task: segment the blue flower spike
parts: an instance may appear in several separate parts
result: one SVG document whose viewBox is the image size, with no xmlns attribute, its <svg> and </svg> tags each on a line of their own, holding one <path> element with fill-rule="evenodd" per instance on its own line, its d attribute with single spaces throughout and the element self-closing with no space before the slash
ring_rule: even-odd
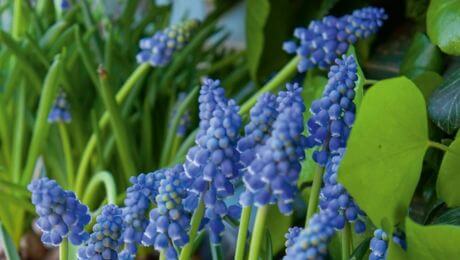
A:
<svg viewBox="0 0 460 260">
<path fill-rule="evenodd" d="M 67 103 L 66 93 L 63 91 L 61 91 L 56 98 L 55 102 L 54 103 L 48 116 L 48 122 L 52 123 L 61 122 L 69 123 L 71 120 L 70 107 L 68 101 Z"/>
<path fill-rule="evenodd" d="M 68 238 L 71 243 L 75 245 L 79 245 L 89 238 L 89 234 L 83 229 L 89 222 L 91 218 L 88 211 L 88 207 L 81 203 L 73 192 L 64 190 L 56 182 L 45 177 L 33 181 L 28 185 L 28 189 L 32 194 L 32 203 L 36 206 L 36 211 L 39 217 L 36 223 L 43 233 L 41 239 L 44 244 L 51 246 L 57 246 L 62 242 L 64 238 Z"/>
<path fill-rule="evenodd" d="M 306 228 L 299 233 L 293 241 L 295 243 L 290 243 L 286 250 L 286 254 L 283 260 L 299 260 L 303 259 L 320 260 L 326 259 L 327 255 L 327 246 L 335 233 L 335 230 L 331 222 L 335 215 L 328 211 L 321 211 L 315 214 L 310 220 L 307 228 Z M 298 233 L 298 230 L 294 231 Z"/>
<path fill-rule="evenodd" d="M 93 227 L 93 232 L 85 245 L 80 247 L 78 251 L 78 259 L 82 260 L 99 259 L 118 259 L 118 253 L 122 244 L 123 223 L 122 210 L 113 204 L 110 204 L 103 207 L 101 214 L 97 218 L 96 223 Z"/>
<path fill-rule="evenodd" d="M 121 209 L 125 227 L 123 235 L 123 239 L 125 244 L 125 248 L 122 253 L 123 256 L 128 255 L 134 256 L 137 252 L 137 246 L 141 243 L 144 232 L 148 224 L 148 211 L 151 205 L 156 203 L 155 199 L 159 192 L 161 180 L 165 178 L 165 174 L 166 170 L 162 169 L 157 171 L 146 174 L 141 174 L 130 178 L 131 186 L 127 189 L 125 201 L 124 200 L 125 206 Z"/>
<path fill-rule="evenodd" d="M 294 197 L 297 191 L 297 182 L 301 167 L 300 161 L 304 159 L 304 149 L 306 138 L 302 134 L 304 130 L 303 113 L 305 109 L 301 95 L 302 89 L 296 84 L 287 84 L 287 90 L 280 93 L 277 98 L 277 108 L 278 114 L 273 124 L 270 137 L 266 140 L 265 144 L 255 151 L 255 158 L 247 168 L 246 172 L 243 177 L 243 181 L 247 190 L 240 196 L 240 203 L 244 206 L 253 205 L 260 207 L 270 204 L 277 204 L 280 212 L 287 215 L 292 213 Z"/>
<path fill-rule="evenodd" d="M 371 252 L 369 256 L 369 260 L 383 260 L 387 259 L 387 251 L 389 244 L 389 238 L 387 234 L 381 229 L 377 229 L 374 231 L 374 235 L 370 242 L 370 250 Z M 393 242 L 401 247 L 402 249 L 406 250 L 406 242 L 404 233 L 398 229 L 396 229 L 393 235 Z"/>
<path fill-rule="evenodd" d="M 355 11 L 350 15 L 346 15 L 338 18 L 333 16 L 327 16 L 320 20 L 312 21 L 307 28 L 300 27 L 295 29 L 294 36 L 299 41 L 288 41 L 283 44 L 283 48 L 287 53 L 300 55 L 300 61 L 298 65 L 298 72 L 304 72 L 315 67 L 322 69 L 327 69 L 333 64 L 335 59 L 346 53 L 348 47 L 359 39 L 364 39 L 376 33 L 379 28 L 383 25 L 383 21 L 388 18 L 383 8 L 367 7 Z"/>
<path fill-rule="evenodd" d="M 182 201 L 187 194 L 186 189 L 188 181 L 185 177 L 182 165 L 177 165 L 171 169 L 165 170 L 165 178 L 160 181 L 159 192 L 156 198 L 157 207 L 150 212 L 150 220 L 142 239 L 143 246 L 153 246 L 156 250 L 164 252 L 167 259 L 177 259 L 177 254 L 175 247 L 182 248 L 188 241 L 188 231 L 190 223 L 190 214 L 183 209 Z"/>
<path fill-rule="evenodd" d="M 220 243 L 224 228 L 223 218 L 228 215 L 234 217 L 239 214 L 239 209 L 235 205 L 229 206 L 225 204 L 224 199 L 234 194 L 234 185 L 233 183 L 240 173 L 240 163 L 239 153 L 236 148 L 239 137 L 239 131 L 241 124 L 241 118 L 238 113 L 239 109 L 233 100 L 227 100 L 224 91 L 218 80 L 206 79 L 200 91 L 199 102 L 199 111 L 200 123 L 199 130 L 195 139 L 196 145 L 189 150 L 186 157 L 186 161 L 184 165 L 186 175 L 189 179 L 191 183 L 189 188 L 190 194 L 184 201 L 185 208 L 190 211 L 194 211 L 198 205 L 199 198 L 202 197 L 205 205 L 205 210 L 204 223 L 209 232 L 211 240 L 214 244 Z"/>
<path fill-rule="evenodd" d="M 303 228 L 299 227 L 292 227 L 288 229 L 288 233 L 285 234 L 286 241 L 285 243 L 285 247 L 288 248 L 294 245 L 301 232 L 303 231 Z"/>
<path fill-rule="evenodd" d="M 152 37 L 141 39 L 139 45 L 141 50 L 136 57 L 138 63 L 148 63 L 154 67 L 161 67 L 167 65 L 172 59 L 174 53 L 182 49 L 189 41 L 193 33 L 199 25 L 199 21 L 192 19 L 176 25 L 173 25 L 161 31 L 156 32 Z"/>
</svg>

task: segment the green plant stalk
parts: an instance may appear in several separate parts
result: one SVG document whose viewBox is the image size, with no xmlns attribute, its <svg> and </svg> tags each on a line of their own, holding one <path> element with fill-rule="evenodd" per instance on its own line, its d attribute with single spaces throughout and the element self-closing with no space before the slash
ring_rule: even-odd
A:
<svg viewBox="0 0 460 260">
<path fill-rule="evenodd" d="M 1 147 L 5 161 L 9 163 L 11 160 L 11 148 L 10 131 L 7 123 L 7 117 L 5 113 L 5 109 L 0 109 L 0 136 L 2 143 Z M 2 98 L 0 102 L 1 105 L 4 106 L 5 102 L 3 98 Z M 8 163 L 6 166 L 9 167 Z"/>
<path fill-rule="evenodd" d="M 18 88 L 19 93 L 18 94 L 18 99 L 16 111 L 16 118 L 15 127 L 13 141 L 12 162 L 12 166 L 11 170 L 12 174 L 12 180 L 16 183 L 20 181 L 21 175 L 21 164 L 23 161 L 23 157 L 22 159 L 24 144 L 25 136 L 25 131 L 26 97 L 26 93 L 24 81 L 22 81 Z"/>
<path fill-rule="evenodd" d="M 118 151 L 125 176 L 125 179 L 128 180 L 130 176 L 136 173 L 136 169 L 135 162 L 136 157 L 131 149 L 132 143 L 126 127 L 121 116 L 121 112 L 109 85 L 107 72 L 102 67 L 98 69 L 100 84 L 99 88 L 102 99 L 106 109 L 109 115 L 109 120 L 111 124 L 113 130 Z"/>
<path fill-rule="evenodd" d="M 54 97 L 57 91 L 61 73 L 61 57 L 58 55 L 50 68 L 44 81 L 44 85 L 39 104 L 37 116 L 34 127 L 25 167 L 21 182 L 23 184 L 28 184 L 32 176 L 36 161 L 41 151 L 41 146 L 47 135 L 49 128 L 47 120 L 48 114 L 54 101 Z"/>
<path fill-rule="evenodd" d="M 213 244 L 210 240 L 210 244 L 212 259 L 215 260 L 221 260 L 223 259 L 222 248 L 220 244 Z"/>
<path fill-rule="evenodd" d="M 192 252 L 193 250 L 193 246 L 197 233 L 199 226 L 204 215 L 205 206 L 204 203 L 203 198 L 200 197 L 200 199 L 198 207 L 195 211 L 192 217 L 191 222 L 191 226 L 189 234 L 189 243 L 186 244 L 183 248 L 180 255 L 179 259 L 182 260 L 187 260 L 191 259 Z"/>
<path fill-rule="evenodd" d="M 78 195 L 82 195 L 84 185 L 88 167 L 90 162 L 91 157 L 96 147 L 97 143 L 96 135 L 94 132 L 90 137 L 87 143 L 83 152 L 79 166 L 77 172 L 76 191 Z M 118 92 L 115 97 L 117 103 L 120 104 L 125 100 L 127 96 L 134 87 L 137 82 L 143 79 L 146 74 L 150 71 L 150 66 L 147 64 L 143 64 L 138 67 L 131 75 L 123 85 Z M 103 114 L 98 123 L 100 131 L 106 127 L 109 122 L 109 116 L 107 111 L 103 113 Z"/>
<path fill-rule="evenodd" d="M 452 152 L 449 147 L 443 144 L 429 140 L 428 142 L 428 146 L 434 148 L 441 150 L 445 152 Z"/>
<path fill-rule="evenodd" d="M 238 234 L 237 241 L 235 256 L 235 260 L 244 260 L 246 242 L 248 230 L 252 207 L 250 206 L 246 206 L 248 207 L 244 207 L 242 211 L 241 216 Z"/>
<path fill-rule="evenodd" d="M 171 158 L 168 158 L 170 154 L 170 150 L 172 146 L 172 142 L 174 137 L 176 134 L 179 123 L 182 116 L 191 103 L 195 100 L 198 93 L 199 87 L 195 87 L 187 96 L 183 102 L 180 105 L 177 111 L 172 120 L 171 127 L 168 129 L 166 139 L 163 146 L 160 163 L 161 166 L 166 166 L 167 162 L 171 160 Z"/>
<path fill-rule="evenodd" d="M 170 163 L 174 160 L 174 159 L 180 144 L 181 144 L 183 140 L 183 136 L 178 135 L 176 134 L 172 143 L 172 146 L 169 158 L 170 158 L 169 164 Z"/>
<path fill-rule="evenodd" d="M 70 140 L 69 135 L 67 129 L 67 128 L 64 122 L 58 122 L 58 126 L 61 139 L 65 158 L 66 166 L 66 172 L 67 182 L 68 188 L 73 188 L 74 178 L 74 169 L 75 171 Z"/>
<path fill-rule="evenodd" d="M 342 239 L 341 247 L 342 249 L 342 260 L 349 260 L 350 258 L 350 244 L 352 233 L 351 235 L 351 230 L 350 223 L 347 222 L 345 225 L 344 229 L 342 231 L 342 235 L 341 233 Z"/>
<path fill-rule="evenodd" d="M 289 63 L 285 65 L 277 75 L 264 86 L 255 94 L 241 106 L 240 110 L 240 114 L 246 114 L 250 109 L 257 101 L 257 100 L 262 94 L 267 92 L 272 91 L 281 85 L 285 83 L 293 76 L 294 76 L 297 71 L 297 65 L 300 61 L 300 57 L 296 55 Z"/>
<path fill-rule="evenodd" d="M 268 212 L 268 206 L 264 205 L 266 206 L 259 207 L 257 211 L 253 232 L 251 239 L 251 241 L 249 255 L 248 259 L 251 260 L 258 260 L 264 233 L 265 229 L 265 224 Z"/>
<path fill-rule="evenodd" d="M 310 194 L 307 212 L 305 223 L 305 227 L 309 226 L 308 225 L 308 222 L 315 212 L 316 212 L 318 205 L 319 196 L 320 190 L 322 183 L 322 179 L 324 168 L 319 165 L 317 165 Z"/>
<path fill-rule="evenodd" d="M 87 29 L 88 30 L 89 30 L 93 27 L 97 27 L 93 17 L 92 16 L 90 7 L 86 0 L 80 0 L 79 2 L 82 8 L 84 23 Z M 95 53 L 96 58 L 99 64 L 103 62 L 101 47 L 102 45 L 102 41 L 99 34 L 95 33 L 93 37 L 91 38 L 91 42 L 92 48 Z"/>
<path fill-rule="evenodd" d="M 162 260 L 166 260 L 166 255 L 164 250 L 160 251 L 160 254 L 159 259 Z"/>
<path fill-rule="evenodd" d="M 66 238 L 64 238 L 61 243 L 59 247 L 59 260 L 67 260 L 68 258 L 68 248 L 69 244 L 68 243 L 68 239 Z"/>
<path fill-rule="evenodd" d="M 14 5 L 12 29 L 12 34 L 15 39 L 18 39 L 23 36 L 27 29 L 24 14 L 24 10 L 23 5 L 24 1 L 22 0 L 14 0 Z"/>
<path fill-rule="evenodd" d="M 90 204 L 99 190 L 98 187 L 99 184 L 103 184 L 105 188 L 107 201 L 111 204 L 117 204 L 117 197 L 116 184 L 110 172 L 105 171 L 101 171 L 92 177 L 87 187 L 82 201 L 86 204 Z"/>
</svg>

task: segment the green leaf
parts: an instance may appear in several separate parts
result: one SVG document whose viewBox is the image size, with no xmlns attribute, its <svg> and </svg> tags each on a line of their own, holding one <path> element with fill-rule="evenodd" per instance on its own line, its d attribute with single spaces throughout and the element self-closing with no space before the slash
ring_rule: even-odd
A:
<svg viewBox="0 0 460 260">
<path fill-rule="evenodd" d="M 434 90 L 440 86 L 443 82 L 444 81 L 443 77 L 438 74 L 438 73 L 430 71 L 425 71 L 412 78 L 412 79 L 422 93 L 424 97 L 426 102 L 428 102 L 430 97 Z"/>
<path fill-rule="evenodd" d="M 460 206 L 460 190 L 458 189 L 458 185 L 460 182 L 460 138 L 456 138 L 453 143 L 449 146 L 449 151 L 445 152 L 439 171 L 436 187 L 438 196 L 444 200 L 449 207 L 455 207 Z"/>
<path fill-rule="evenodd" d="M 440 47 L 443 52 L 452 55 L 460 55 L 460 0 L 431 0 L 427 13 L 427 32 L 432 42 Z"/>
<path fill-rule="evenodd" d="M 347 145 L 347 151 L 339 169 L 339 179 L 355 199 L 360 207 L 366 212 L 375 225 L 380 226 L 393 225 L 403 220 L 416 187 L 421 170 L 424 154 L 428 144 L 428 135 L 425 104 L 423 97 L 414 84 L 405 77 L 399 77 L 378 82 L 368 91 L 363 100 Z"/>
<path fill-rule="evenodd" d="M 460 126 L 460 68 L 457 69 L 446 77 L 444 83 L 438 88 L 434 91 L 430 99 L 428 109 L 429 115 L 432 121 L 439 127 L 448 133 L 453 134 Z"/>
<path fill-rule="evenodd" d="M 458 253 L 459 251 L 458 246 L 460 242 L 460 227 L 449 225 L 439 225 L 423 226 L 416 223 L 409 218 L 406 218 L 406 226 L 407 250 L 406 259 L 458 259 Z"/>
<path fill-rule="evenodd" d="M 421 33 L 414 34 L 411 44 L 406 52 L 400 67 L 400 73 L 409 77 L 412 78 L 426 71 L 440 72 L 442 70 L 443 64 L 442 54 L 436 45 L 433 45 L 425 34 Z"/>
<path fill-rule="evenodd" d="M 247 0 L 246 19 L 246 31 L 247 57 L 249 70 L 252 78 L 255 79 L 257 76 L 257 72 L 265 41 L 263 31 L 267 21 L 270 11 L 270 0 Z"/>
<path fill-rule="evenodd" d="M 460 226 L 460 208 L 454 208 L 448 210 L 441 215 L 436 218 L 432 221 L 432 224 L 443 224 L 456 225 Z"/>
<path fill-rule="evenodd" d="M 352 260 L 360 260 L 364 259 L 365 256 L 368 251 L 370 242 L 370 238 L 367 238 L 360 243 L 353 252 L 350 258 Z"/>
<path fill-rule="evenodd" d="M 291 225 L 293 219 L 292 216 L 288 216 L 282 215 L 279 211 L 278 207 L 276 205 L 269 206 L 268 212 L 267 223 L 277 223 L 275 224 L 268 224 L 267 227 L 269 231 L 271 237 L 272 243 L 272 251 L 275 255 L 284 248 L 285 240 L 284 235 L 287 233 L 288 229 Z"/>
<path fill-rule="evenodd" d="M 0 223 L 0 241 L 4 250 L 6 255 L 6 259 L 11 260 L 20 260 L 20 258 L 17 252 L 17 250 L 13 243 L 12 239 L 6 230 L 3 226 L 1 222 Z"/>
</svg>

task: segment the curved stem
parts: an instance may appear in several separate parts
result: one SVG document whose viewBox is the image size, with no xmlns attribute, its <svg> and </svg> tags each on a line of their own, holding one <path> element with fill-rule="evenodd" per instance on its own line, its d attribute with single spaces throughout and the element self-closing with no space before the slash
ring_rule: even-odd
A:
<svg viewBox="0 0 460 260">
<path fill-rule="evenodd" d="M 451 152 L 449 147 L 443 144 L 429 140 L 428 142 L 428 146 L 431 147 L 441 150 L 445 152 Z"/>
<path fill-rule="evenodd" d="M 351 232 L 350 223 L 347 222 L 345 225 L 344 229 L 342 231 L 342 241 L 341 245 L 342 249 L 342 260 L 349 260 L 350 256 L 350 250 Z"/>
<path fill-rule="evenodd" d="M 236 249 L 235 256 L 234 260 L 243 260 L 244 258 L 246 241 L 247 237 L 248 229 L 251 213 L 252 207 L 248 206 L 243 208 L 241 215 L 241 217 L 238 234 Z"/>
<path fill-rule="evenodd" d="M 297 65 L 300 61 L 300 57 L 296 56 L 287 64 L 281 69 L 277 75 L 264 86 L 248 100 L 241 106 L 240 110 L 240 114 L 246 114 L 250 109 L 256 102 L 259 96 L 260 96 L 264 93 L 271 91 L 275 89 L 282 84 L 287 82 L 297 71 Z"/>
<path fill-rule="evenodd" d="M 364 85 L 371 85 L 375 84 L 380 80 L 366 79 L 365 79 Z"/>
<path fill-rule="evenodd" d="M 251 242 L 249 255 L 248 259 L 251 260 L 258 260 L 261 246 L 263 238 L 265 226 L 268 210 L 268 206 L 265 206 L 258 208 L 256 218 L 255 220 L 253 233 L 251 238 Z"/>
<path fill-rule="evenodd" d="M 202 219 L 204 215 L 205 205 L 204 207 L 204 202 L 202 198 L 200 198 L 199 204 L 192 217 L 191 222 L 191 226 L 189 234 L 189 241 L 183 248 L 180 255 L 179 259 L 182 260 L 187 260 L 191 259 L 191 255 L 193 250 L 193 245 Z"/>
<path fill-rule="evenodd" d="M 90 137 L 83 152 L 80 163 L 77 170 L 76 191 L 78 195 L 82 195 L 83 189 L 86 179 L 87 171 L 90 161 L 92 154 L 96 148 L 97 142 L 96 135 L 94 132 Z M 116 94 L 115 99 L 118 104 L 122 103 L 130 92 L 134 87 L 138 81 L 142 80 L 149 71 L 151 67 L 147 64 L 143 64 L 138 67 L 131 75 Z M 109 115 L 107 111 L 105 111 L 100 119 L 98 123 L 100 131 L 102 130 L 108 125 L 109 121 Z"/>
<path fill-rule="evenodd" d="M 324 168 L 319 165 L 317 165 L 310 194 L 307 212 L 305 224 L 305 228 L 306 227 L 308 226 L 308 222 L 309 220 L 316 211 L 318 204 L 320 190 L 322 183 L 322 177 L 324 169 Z"/>
<path fill-rule="evenodd" d="M 70 143 L 70 139 L 68 133 L 65 123 L 59 121 L 58 126 L 62 143 L 63 147 L 66 164 L 67 176 L 67 184 L 69 188 L 73 188 L 74 176 L 74 164 L 71 147 Z"/>
<path fill-rule="evenodd" d="M 163 249 L 161 252 L 160 250 L 160 254 L 159 259 L 162 260 L 166 260 L 166 255 Z"/>
<path fill-rule="evenodd" d="M 67 238 L 64 238 L 59 247 L 59 260 L 67 260 L 68 258 L 68 242 Z"/>
<path fill-rule="evenodd" d="M 83 203 L 88 204 L 91 200 L 91 199 L 95 198 L 95 195 L 98 191 L 98 186 L 101 182 L 105 187 L 107 200 L 109 204 L 116 204 L 117 193 L 116 190 L 116 185 L 112 175 L 108 172 L 106 171 L 102 171 L 97 174 L 92 178 L 91 179 L 86 189 L 86 191 L 83 197 Z"/>
</svg>

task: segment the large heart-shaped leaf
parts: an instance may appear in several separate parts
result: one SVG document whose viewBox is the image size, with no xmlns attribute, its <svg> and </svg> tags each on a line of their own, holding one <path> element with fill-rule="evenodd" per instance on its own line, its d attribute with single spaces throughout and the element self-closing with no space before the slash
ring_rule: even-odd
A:
<svg viewBox="0 0 460 260">
<path fill-rule="evenodd" d="M 440 168 L 436 187 L 439 198 L 440 197 L 446 202 L 449 207 L 456 207 L 460 206 L 460 191 L 458 185 L 460 182 L 460 138 L 456 138 L 453 143 L 449 146 L 449 150 L 445 154 Z"/>
<path fill-rule="evenodd" d="M 378 82 L 367 93 L 364 97 L 347 145 L 347 151 L 339 169 L 339 179 L 374 223 L 379 226 L 391 226 L 403 220 L 405 216 L 420 175 L 423 159 L 428 143 L 428 134 L 425 104 L 423 96 L 414 84 L 404 76 Z"/>
<path fill-rule="evenodd" d="M 460 68 L 450 74 L 449 75 L 441 86 L 433 92 L 429 102 L 429 115 L 432 121 L 439 127 L 445 131 L 450 134 L 454 133 L 460 126 Z"/>
<path fill-rule="evenodd" d="M 432 42 L 439 46 L 443 52 L 453 55 L 460 55 L 460 0 L 431 0 L 427 13 L 427 28 L 428 34 Z"/>
<path fill-rule="evenodd" d="M 405 259 L 458 259 L 459 255 L 460 233 L 460 227 L 451 225 L 439 225 L 423 226 L 416 223 L 409 218 L 407 218 L 405 228 L 406 226 L 407 252 Z"/>
</svg>

